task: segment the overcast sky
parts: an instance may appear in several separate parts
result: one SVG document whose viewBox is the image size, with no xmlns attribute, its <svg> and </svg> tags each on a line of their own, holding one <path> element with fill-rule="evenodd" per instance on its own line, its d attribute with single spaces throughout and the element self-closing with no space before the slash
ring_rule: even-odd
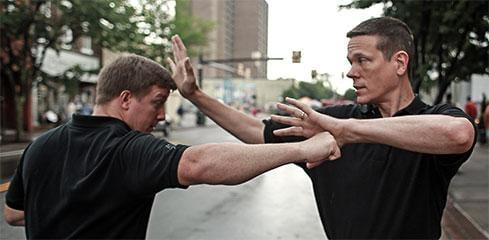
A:
<svg viewBox="0 0 489 240">
<path fill-rule="evenodd" d="M 346 58 L 348 38 L 346 38 L 346 33 L 360 22 L 367 19 L 380 16 L 382 12 L 382 5 L 377 5 L 367 10 L 338 10 L 338 5 L 351 2 L 347 0 L 266 0 L 269 6 L 268 33 L 268 57 L 284 57 L 283 61 L 268 61 L 268 79 L 287 78 L 294 78 L 300 80 L 311 80 L 311 70 L 315 69 L 320 73 L 327 73 L 331 75 L 331 82 L 338 92 L 342 93 L 352 85 L 352 80 L 347 78 L 341 79 L 341 73 L 349 71 L 349 64 Z M 292 63 L 291 57 L 294 50 L 302 52 L 301 63 Z"/>
</svg>

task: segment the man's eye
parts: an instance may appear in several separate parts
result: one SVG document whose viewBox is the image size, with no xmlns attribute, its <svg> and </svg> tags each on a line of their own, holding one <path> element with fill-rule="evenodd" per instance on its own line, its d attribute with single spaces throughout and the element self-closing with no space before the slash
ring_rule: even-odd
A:
<svg viewBox="0 0 489 240">
<path fill-rule="evenodd" d="M 161 100 L 157 101 L 155 101 L 153 102 L 156 107 L 159 107 L 163 105 L 165 103 Z"/>
</svg>

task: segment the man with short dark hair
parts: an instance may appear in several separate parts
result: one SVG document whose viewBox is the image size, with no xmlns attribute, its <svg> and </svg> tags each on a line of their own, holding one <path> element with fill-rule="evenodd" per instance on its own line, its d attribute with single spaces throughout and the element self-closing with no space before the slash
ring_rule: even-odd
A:
<svg viewBox="0 0 489 240">
<path fill-rule="evenodd" d="M 92 116 L 74 115 L 70 122 L 47 132 L 30 144 L 24 152 L 7 194 L 4 216 L 8 223 L 14 225 L 26 225 L 26 238 L 92 238 L 107 239 L 118 238 L 135 239 L 144 238 L 155 194 L 166 188 L 186 188 L 191 185 L 206 183 L 234 185 L 242 183 L 266 171 L 291 162 L 305 162 L 316 165 L 327 159 L 339 158 L 339 149 L 330 133 L 321 133 L 311 139 L 296 143 L 265 145 L 249 145 L 229 143 L 207 144 L 195 146 L 175 145 L 149 134 L 158 122 L 165 119 L 164 104 L 175 85 L 169 72 L 157 63 L 141 56 L 131 55 L 117 59 L 102 69 L 97 87 L 97 103 Z M 174 78 L 181 78 L 182 65 L 174 71 Z"/>
<path fill-rule="evenodd" d="M 177 86 L 181 93 L 222 127 L 246 143 L 270 143 L 295 141 L 310 137 L 320 132 L 330 132 L 341 147 L 342 156 L 336 161 L 327 162 L 318 167 L 311 169 L 299 164 L 311 178 L 318 210 L 326 233 L 329 239 L 402 238 L 439 238 L 441 234 L 440 222 L 446 202 L 449 183 L 459 168 L 469 157 L 475 143 L 475 126 L 464 112 L 457 108 L 445 104 L 429 106 L 413 93 L 408 72 L 410 61 L 414 56 L 413 36 L 407 25 L 398 19 L 383 17 L 365 20 L 346 35 L 350 38 L 347 57 L 352 66 L 347 76 L 352 79 L 357 95 L 356 104 L 328 107 L 315 111 L 294 99 L 287 99 L 293 106 L 278 104 L 280 109 L 290 114 L 290 117 L 272 116 L 271 120 L 260 121 L 237 111 L 206 95 L 195 84 L 195 77 L 190 74 L 185 78 L 175 78 Z M 172 42 L 178 52 L 180 41 L 176 36 Z"/>
</svg>

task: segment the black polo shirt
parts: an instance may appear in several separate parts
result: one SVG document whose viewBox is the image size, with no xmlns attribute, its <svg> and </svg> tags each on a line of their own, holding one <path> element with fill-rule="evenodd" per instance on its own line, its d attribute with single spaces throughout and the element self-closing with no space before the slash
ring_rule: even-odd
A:
<svg viewBox="0 0 489 240">
<path fill-rule="evenodd" d="M 330 239 L 357 238 L 355 239 L 374 238 L 439 238 L 441 234 L 440 222 L 446 202 L 448 188 L 450 181 L 460 167 L 470 156 L 472 149 L 462 154 L 439 155 L 419 153 L 381 144 L 366 144 L 350 144 L 342 147 L 342 157 L 335 161 L 328 161 L 313 169 L 307 169 L 304 165 L 300 164 L 311 178 L 318 208 L 325 232 Z M 363 119 L 382 118 L 379 110 L 375 107 L 364 105 L 346 105 L 325 108 L 318 111 L 331 116 L 344 119 L 349 118 Z M 443 114 L 471 119 L 460 109 L 446 105 L 427 106 L 417 96 L 411 104 L 394 115 L 395 116 L 430 114 Z M 273 135 L 273 130 L 284 126 L 266 119 L 264 134 L 266 142 L 294 141 L 298 138 L 289 137 L 281 138 Z"/>
<path fill-rule="evenodd" d="M 123 122 L 115 118 L 75 115 L 72 121 L 44 134 L 34 141 L 25 151 L 6 195 L 6 203 L 10 208 L 25 211 L 26 233 L 27 238 L 102 238 L 106 239 L 119 238 L 144 238 L 155 194 L 165 188 L 184 187 L 179 184 L 177 176 L 177 169 L 180 158 L 186 146 L 172 144 L 147 134 L 132 130 Z"/>
</svg>

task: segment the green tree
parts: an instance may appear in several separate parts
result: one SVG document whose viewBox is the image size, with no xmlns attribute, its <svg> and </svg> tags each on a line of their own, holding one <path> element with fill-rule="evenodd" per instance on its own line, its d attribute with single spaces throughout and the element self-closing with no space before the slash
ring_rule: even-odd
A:
<svg viewBox="0 0 489 240">
<path fill-rule="evenodd" d="M 206 33 L 213 25 L 191 17 L 186 14 L 186 1 L 154 0 L 139 0 L 139 4 L 133 5 L 127 0 L 23 0 L 1 0 L 0 5 L 0 33 L 1 41 L 0 55 L 1 65 L 1 81 L 2 93 L 7 92 L 12 95 L 15 104 L 16 126 L 16 137 L 18 141 L 25 128 L 24 119 L 28 114 L 22 109 L 27 109 L 31 101 L 30 91 L 34 80 L 49 78 L 40 71 L 47 49 L 61 50 L 65 46 L 72 44 L 82 36 L 90 36 L 94 45 L 116 51 L 125 51 L 143 55 L 162 63 L 171 51 L 171 45 L 170 36 L 176 33 L 180 34 L 192 53 L 192 47 L 204 45 L 207 40 Z M 64 81 L 69 85 L 73 83 L 63 76 L 50 79 Z M 172 3 L 177 5 L 175 17 L 170 16 Z"/>
<path fill-rule="evenodd" d="M 420 89 L 429 90 L 433 85 L 437 87 L 438 91 L 434 104 L 441 102 L 446 91 L 452 82 L 469 80 L 472 74 L 489 74 L 488 59 L 489 33 L 489 1 L 473 0 L 454 0 L 450 1 L 422 0 L 417 1 L 405 0 L 394 1 L 390 0 L 353 0 L 351 3 L 340 7 L 345 8 L 355 8 L 364 9 L 376 4 L 383 4 L 383 14 L 401 19 L 409 25 L 413 32 L 415 42 L 416 56 L 411 60 L 414 68 L 413 77 L 413 86 L 417 93 Z"/>
<path fill-rule="evenodd" d="M 309 82 L 302 82 L 304 81 L 299 82 L 298 86 L 293 86 L 283 92 L 282 96 L 285 97 L 299 98 L 304 97 L 309 97 L 313 99 L 328 99 L 334 97 L 334 92 L 330 88 L 325 86 L 325 81 L 319 80 L 311 83 Z"/>
<path fill-rule="evenodd" d="M 346 91 L 343 96 L 344 99 L 346 100 L 355 101 L 356 99 L 356 95 L 355 90 L 350 88 L 351 89 L 346 90 Z"/>
</svg>

